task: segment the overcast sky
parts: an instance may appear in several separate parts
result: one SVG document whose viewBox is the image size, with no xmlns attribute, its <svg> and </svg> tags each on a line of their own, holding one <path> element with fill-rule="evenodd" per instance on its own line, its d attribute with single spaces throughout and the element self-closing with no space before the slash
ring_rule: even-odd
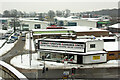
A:
<svg viewBox="0 0 120 80">
<path fill-rule="evenodd" d="M 17 10 L 29 12 L 48 12 L 50 10 L 55 10 L 53 11 L 59 10 L 63 10 L 68 9 L 72 11 L 70 12 L 81 12 L 90 11 L 94 11 L 104 9 L 109 9 L 118 8 L 118 1 L 120 0 L 15 0 L 17 1 L 13 0 L 9 0 L 9 3 L 8 0 L 0 0 L 0 12 L 3 12 L 5 10 L 17 9 Z"/>
</svg>

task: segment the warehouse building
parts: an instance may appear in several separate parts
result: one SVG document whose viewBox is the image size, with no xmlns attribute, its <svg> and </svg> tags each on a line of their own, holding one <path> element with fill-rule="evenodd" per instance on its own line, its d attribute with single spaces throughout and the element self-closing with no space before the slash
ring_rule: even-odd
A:
<svg viewBox="0 0 120 80">
<path fill-rule="evenodd" d="M 85 26 L 72 26 L 68 27 L 64 27 L 70 30 L 73 30 L 76 34 L 76 36 L 85 36 L 83 35 L 92 36 L 90 35 L 97 37 L 105 36 L 109 36 L 109 31 L 105 30 L 103 30 L 96 28 Z"/>
<path fill-rule="evenodd" d="M 32 31 L 34 39 L 45 38 L 43 37 L 50 38 L 59 38 L 66 39 L 71 38 L 75 39 L 76 37 L 75 32 L 73 30 L 65 29 L 32 29 Z"/>
<path fill-rule="evenodd" d="M 116 60 L 120 59 L 120 42 L 118 41 L 114 42 L 104 42 L 104 50 L 108 53 L 107 56 L 107 60 Z"/>
<path fill-rule="evenodd" d="M 48 27 L 49 22 L 36 20 L 23 19 L 19 19 L 20 21 L 21 26 L 20 27 L 21 30 L 26 31 L 34 29 L 46 29 L 47 25 Z"/>
<path fill-rule="evenodd" d="M 75 18 L 69 18 L 59 17 L 55 17 L 54 20 L 58 27 L 59 26 L 87 26 L 91 27 L 96 28 L 104 29 L 110 25 L 110 19 L 107 17 L 93 18 L 79 18 L 81 19 Z"/>
<path fill-rule="evenodd" d="M 78 39 L 74 40 L 70 39 L 38 39 L 38 58 L 40 59 L 45 58 L 45 60 L 50 60 L 62 62 L 66 61 L 71 63 L 82 64 L 87 64 L 98 63 L 102 63 L 107 61 L 107 53 L 104 51 L 103 50 L 104 42 L 102 40 L 88 39 Z"/>
</svg>

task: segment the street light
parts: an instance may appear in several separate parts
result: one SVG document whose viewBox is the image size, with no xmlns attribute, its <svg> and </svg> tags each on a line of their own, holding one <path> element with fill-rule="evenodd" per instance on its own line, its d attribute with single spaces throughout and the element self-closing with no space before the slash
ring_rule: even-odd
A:
<svg viewBox="0 0 120 80">
<path fill-rule="evenodd" d="M 45 56 L 46 55 L 42 56 L 42 60 L 44 60 L 44 65 L 42 73 L 45 73 L 45 70 L 48 71 L 48 68 L 45 68 Z M 46 37 L 44 37 L 40 40 L 42 40 L 46 39 Z"/>
<path fill-rule="evenodd" d="M 31 66 L 32 54 L 32 48 L 31 39 L 32 39 L 31 35 L 31 31 L 29 31 L 29 56 L 30 68 Z"/>
</svg>

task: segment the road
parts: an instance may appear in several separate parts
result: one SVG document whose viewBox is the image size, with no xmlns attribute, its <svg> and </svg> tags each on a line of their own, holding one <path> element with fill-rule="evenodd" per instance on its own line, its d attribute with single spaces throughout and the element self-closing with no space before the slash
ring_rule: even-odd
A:
<svg viewBox="0 0 120 80">
<path fill-rule="evenodd" d="M 117 78 L 117 80 L 120 76 L 119 69 L 117 68 L 112 68 L 110 69 L 78 69 L 76 70 L 76 74 L 71 77 L 76 78 L 84 78 L 82 79 L 87 78 L 89 79 L 94 78 L 105 78 L 103 79 L 110 78 Z M 42 70 L 27 70 L 14 67 L 17 69 L 27 77 L 30 79 L 36 78 L 36 80 L 38 80 L 39 78 L 62 78 L 63 76 L 63 74 L 64 70 L 59 69 L 55 69 L 49 70 L 44 73 L 42 73 Z M 28 53 L 28 51 L 25 51 L 24 48 L 25 42 L 21 40 L 23 39 L 20 37 L 20 38 L 16 44 L 12 49 L 13 50 L 11 50 L 6 54 L 1 57 L 0 58 L 2 60 L 10 64 L 10 62 L 11 58 L 12 58 L 17 55 L 23 54 L 24 52 Z M 70 76 L 71 74 L 71 70 L 66 70 L 70 72 Z M 41 80 L 43 79 L 40 79 Z"/>
<path fill-rule="evenodd" d="M 17 55 L 23 54 L 25 52 L 24 47 L 25 43 L 26 42 L 22 41 L 22 37 L 20 37 L 20 38 L 16 44 L 12 49 L 13 50 L 11 50 L 6 54 L 1 57 L 0 56 L 0 60 L 2 60 L 8 63 L 10 63 L 11 58 L 12 58 Z M 26 52 L 27 52 L 27 51 L 26 50 Z"/>
</svg>

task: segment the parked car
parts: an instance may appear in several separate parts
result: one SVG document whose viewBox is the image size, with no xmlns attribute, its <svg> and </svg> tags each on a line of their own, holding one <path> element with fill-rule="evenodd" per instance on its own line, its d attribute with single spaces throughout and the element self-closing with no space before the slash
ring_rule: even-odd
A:
<svg viewBox="0 0 120 80">
<path fill-rule="evenodd" d="M 3 36 L 1 37 L 0 38 L 1 40 L 8 39 L 9 36 Z"/>
<path fill-rule="evenodd" d="M 11 32 L 7 32 L 6 34 L 11 34 Z"/>
<path fill-rule="evenodd" d="M 27 35 L 24 33 L 22 33 L 22 37 L 25 37 Z"/>
<path fill-rule="evenodd" d="M 0 36 L 0 40 L 6 39 L 5 35 L 4 37 L 3 35 L 1 38 Z"/>
<path fill-rule="evenodd" d="M 14 39 L 10 39 L 6 42 L 9 44 L 10 43 L 14 43 L 16 41 Z"/>
<path fill-rule="evenodd" d="M 16 36 L 11 36 L 12 39 L 17 40 L 18 40 L 18 37 Z"/>
<path fill-rule="evenodd" d="M 17 33 L 14 33 L 14 36 L 19 36 L 21 34 Z"/>
<path fill-rule="evenodd" d="M 24 36 L 22 39 L 22 41 L 25 41 L 26 40 Z"/>
</svg>

